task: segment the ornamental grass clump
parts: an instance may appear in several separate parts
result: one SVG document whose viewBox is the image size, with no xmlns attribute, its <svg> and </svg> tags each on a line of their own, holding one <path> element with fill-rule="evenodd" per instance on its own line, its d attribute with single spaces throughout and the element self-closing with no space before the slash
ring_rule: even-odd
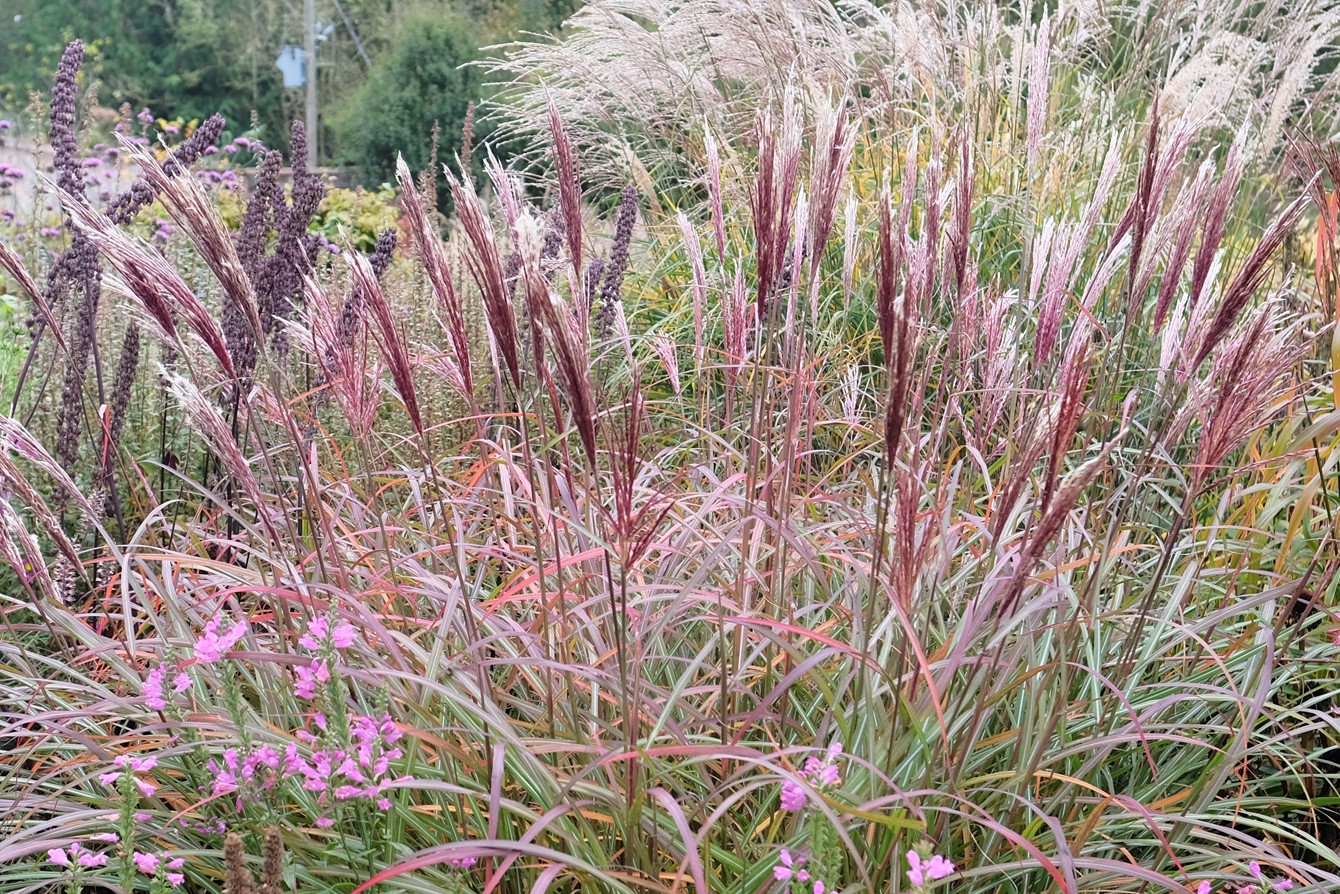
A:
<svg viewBox="0 0 1340 894">
<path fill-rule="evenodd" d="M 110 425 L 98 431 L 128 524 L 108 524 L 94 482 L 68 470 L 30 388 L 0 421 L 0 548 L 13 572 L 0 642 L 0 780 L 11 810 L 0 834 L 0 889 L 253 892 L 253 855 L 264 848 L 262 891 L 968 892 L 1328 889 L 1340 885 L 1327 812 L 1336 794 L 1334 684 L 1336 358 L 1316 347 L 1333 297 L 1334 226 L 1318 226 L 1315 258 L 1299 246 L 1312 195 L 1333 204 L 1332 171 L 1304 158 L 1298 178 L 1263 180 L 1254 131 L 1217 150 L 1202 122 L 1124 88 L 1105 94 L 1055 57 L 1080 38 L 1062 14 L 983 34 L 1016 53 L 962 116 L 927 101 L 916 123 L 868 113 L 871 96 L 917 97 L 904 74 L 939 63 L 872 46 L 851 59 L 887 80 L 888 95 L 837 79 L 815 93 L 779 55 L 761 109 L 685 128 L 711 150 L 701 162 L 687 152 L 659 190 L 654 167 L 608 171 L 558 97 L 542 114 L 548 167 L 446 172 L 457 215 L 442 235 L 407 164 L 399 168 L 405 231 L 314 261 L 305 218 L 314 187 L 280 189 L 277 159 L 265 154 L 237 234 L 186 171 L 131 150 L 177 233 L 163 251 L 67 189 L 57 195 L 104 271 L 98 311 L 140 334 L 129 406 L 161 406 L 162 432 L 190 434 L 175 461 Z M 39 345 L 38 362 L 65 362 L 73 303 L 46 303 L 66 337 Z M 836 29 L 852 5 L 811 13 Z M 6 271 L 31 265 L 10 245 Z"/>
</svg>

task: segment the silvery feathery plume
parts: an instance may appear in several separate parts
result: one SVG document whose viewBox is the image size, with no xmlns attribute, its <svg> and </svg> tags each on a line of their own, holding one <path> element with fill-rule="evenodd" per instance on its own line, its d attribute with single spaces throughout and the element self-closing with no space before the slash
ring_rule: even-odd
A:
<svg viewBox="0 0 1340 894">
<path fill-rule="evenodd" d="M 209 147 L 216 146 L 226 124 L 226 119 L 219 113 L 206 118 L 182 143 L 175 147 L 161 165 L 163 172 L 170 176 L 179 176 L 203 156 Z M 128 191 L 120 196 L 109 206 L 107 214 L 116 224 L 127 224 L 137 213 L 153 201 L 157 193 L 154 187 L 143 178 L 135 182 Z"/>
<path fill-rule="evenodd" d="M 452 346 L 453 361 L 459 373 L 459 382 L 462 395 L 470 402 L 473 398 L 473 378 L 469 339 L 461 300 L 455 288 L 445 249 L 425 204 L 415 187 L 411 172 L 402 157 L 397 162 L 397 179 L 400 185 L 405 218 L 415 246 L 434 293 L 444 312 L 444 325 Z"/>
<path fill-rule="evenodd" d="M 801 116 L 793 89 L 787 88 L 780 124 L 769 107 L 763 112 L 755 128 L 758 145 L 758 170 L 750 195 L 749 202 L 755 230 L 757 263 L 756 282 L 756 314 L 759 321 L 764 318 L 768 301 L 777 289 L 791 240 L 791 208 L 796 190 L 802 144 Z"/>
<path fill-rule="evenodd" d="M 447 172 L 457 216 L 469 245 L 463 255 L 466 266 L 479 291 L 492 343 L 515 387 L 520 387 L 520 362 L 518 352 L 518 325 L 509 290 L 519 268 L 519 255 L 514 251 L 508 262 L 503 263 L 500 247 L 487 212 L 475 189 L 474 181 L 468 175 L 458 178 Z"/>
<path fill-rule="evenodd" d="M 462 141 L 460 153 L 460 166 L 462 171 L 468 173 L 471 165 L 474 140 L 476 104 L 473 100 L 468 103 L 462 130 Z"/>
<path fill-rule="evenodd" d="M 551 103 L 549 107 L 549 122 L 555 171 L 559 188 L 559 206 L 565 219 L 565 229 L 571 261 L 575 272 L 580 273 L 582 266 L 582 225 L 580 212 L 581 190 L 574 149 L 555 105 Z"/>
</svg>

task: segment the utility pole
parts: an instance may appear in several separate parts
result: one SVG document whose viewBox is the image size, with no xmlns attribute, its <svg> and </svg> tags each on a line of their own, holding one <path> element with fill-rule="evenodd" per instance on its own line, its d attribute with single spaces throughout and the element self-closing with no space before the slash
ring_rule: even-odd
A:
<svg viewBox="0 0 1340 894">
<path fill-rule="evenodd" d="M 317 94 L 316 33 L 315 0 L 304 0 L 304 18 L 306 77 L 305 125 L 307 140 L 307 163 L 309 168 L 316 168 L 318 153 L 318 117 Z"/>
</svg>

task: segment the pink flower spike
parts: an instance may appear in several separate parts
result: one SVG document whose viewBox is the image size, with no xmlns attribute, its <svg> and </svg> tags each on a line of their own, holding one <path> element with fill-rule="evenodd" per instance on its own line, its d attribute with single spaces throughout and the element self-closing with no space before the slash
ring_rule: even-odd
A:
<svg viewBox="0 0 1340 894">
<path fill-rule="evenodd" d="M 329 622 L 323 617 L 317 617 L 309 624 L 307 632 L 300 638 L 299 643 L 302 647 L 312 651 L 318 651 L 321 647 L 321 640 L 325 638 Z"/>
<path fill-rule="evenodd" d="M 296 680 L 294 686 L 295 696 L 305 700 L 309 700 L 315 697 L 318 686 L 330 681 L 330 673 L 324 661 L 316 661 L 312 667 L 295 666 Z"/>
<path fill-rule="evenodd" d="M 220 659 L 235 646 L 248 631 L 248 623 L 244 620 L 233 623 L 227 633 L 221 636 L 217 632 L 222 619 L 222 615 L 215 615 L 206 624 L 196 644 L 195 649 L 197 661 L 203 664 L 208 664 Z"/>
<path fill-rule="evenodd" d="M 332 634 L 332 642 L 336 649 L 346 649 L 352 647 L 355 643 L 357 634 L 354 627 L 348 623 L 342 623 L 337 625 Z"/>
<path fill-rule="evenodd" d="M 909 850 L 906 855 L 910 868 L 905 872 L 910 882 L 915 888 L 924 885 L 926 879 L 922 866 L 922 862 L 919 854 L 915 851 Z"/>
<path fill-rule="evenodd" d="M 160 664 L 151 670 L 143 685 L 142 690 L 146 705 L 150 710 L 161 711 L 166 708 L 166 702 L 163 696 L 163 683 L 167 670 L 166 666 Z"/>
<path fill-rule="evenodd" d="M 803 787 L 796 783 L 789 780 L 783 783 L 780 802 L 783 810 L 790 812 L 798 812 L 804 807 L 807 799 L 806 793 Z"/>
<path fill-rule="evenodd" d="M 804 860 L 793 858 L 789 850 L 783 849 L 779 856 L 779 865 L 774 868 L 774 878 L 779 881 L 789 881 L 793 878 L 802 881 L 800 867 Z"/>
<path fill-rule="evenodd" d="M 925 864 L 925 873 L 928 879 L 933 880 L 943 879 L 955 871 L 954 864 L 940 855 L 933 855 L 929 861 Z"/>
</svg>

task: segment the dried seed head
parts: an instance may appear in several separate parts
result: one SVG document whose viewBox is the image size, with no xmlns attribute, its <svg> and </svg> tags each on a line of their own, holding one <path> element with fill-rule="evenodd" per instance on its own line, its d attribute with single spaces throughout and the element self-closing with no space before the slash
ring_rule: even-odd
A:
<svg viewBox="0 0 1340 894">
<path fill-rule="evenodd" d="M 622 191 L 618 211 L 615 235 L 601 293 L 604 304 L 611 304 L 621 299 L 623 283 L 629 260 L 629 253 L 632 235 L 637 215 L 637 191 L 630 183 Z"/>
<path fill-rule="evenodd" d="M 283 889 L 283 848 L 282 841 L 279 831 L 274 828 L 266 829 L 264 837 L 264 860 L 262 880 L 260 894 L 279 894 Z"/>
<path fill-rule="evenodd" d="M 50 113 L 50 140 L 53 152 L 53 160 L 60 188 L 73 196 L 81 196 L 84 188 L 83 169 L 78 154 L 77 138 L 74 129 L 77 106 L 77 77 L 84 58 L 84 44 L 76 39 L 68 44 L 59 63 L 53 85 Z"/>
<path fill-rule="evenodd" d="M 224 856 L 225 870 L 224 894 L 256 894 L 252 875 L 246 864 L 245 852 L 242 840 L 236 833 L 230 833 L 226 839 Z"/>
</svg>

